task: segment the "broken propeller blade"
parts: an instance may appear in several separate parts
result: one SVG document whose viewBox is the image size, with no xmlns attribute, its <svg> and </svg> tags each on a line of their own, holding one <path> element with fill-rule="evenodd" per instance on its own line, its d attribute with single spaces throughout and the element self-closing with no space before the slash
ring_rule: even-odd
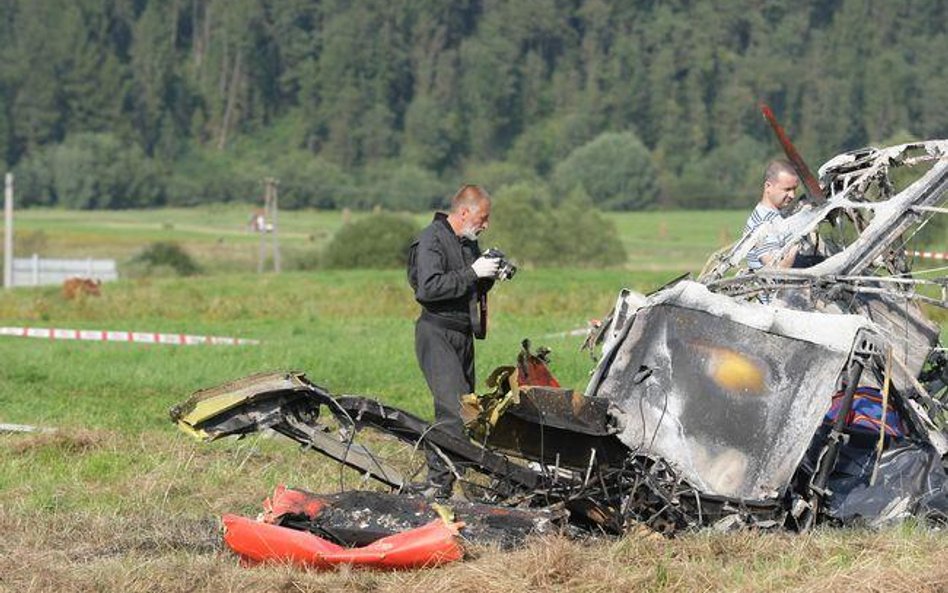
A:
<svg viewBox="0 0 948 593">
<path fill-rule="evenodd" d="M 826 196 L 819 182 L 793 144 L 775 117 L 770 107 L 765 102 L 760 102 L 759 107 L 764 117 L 771 126 L 787 157 L 794 167 L 804 184 L 807 193 L 815 204 L 821 204 L 826 201 Z"/>
</svg>

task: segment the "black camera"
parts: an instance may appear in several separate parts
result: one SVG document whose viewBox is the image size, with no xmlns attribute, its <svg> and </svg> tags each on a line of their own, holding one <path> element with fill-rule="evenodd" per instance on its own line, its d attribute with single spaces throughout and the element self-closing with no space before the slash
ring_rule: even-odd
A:
<svg viewBox="0 0 948 593">
<path fill-rule="evenodd" d="M 495 248 L 489 248 L 483 252 L 482 257 L 498 260 L 498 268 L 497 279 L 502 280 L 508 280 L 513 278 L 517 271 L 517 266 L 508 260 L 503 252 Z"/>
</svg>

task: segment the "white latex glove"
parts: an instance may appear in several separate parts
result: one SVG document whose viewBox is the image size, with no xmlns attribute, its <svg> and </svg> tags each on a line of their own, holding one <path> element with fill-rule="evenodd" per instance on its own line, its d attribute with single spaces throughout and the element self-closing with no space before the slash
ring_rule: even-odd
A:
<svg viewBox="0 0 948 593">
<path fill-rule="evenodd" d="M 495 258 L 490 258 L 480 257 L 470 266 L 472 268 L 478 278 L 496 278 L 499 267 L 499 259 Z"/>
</svg>

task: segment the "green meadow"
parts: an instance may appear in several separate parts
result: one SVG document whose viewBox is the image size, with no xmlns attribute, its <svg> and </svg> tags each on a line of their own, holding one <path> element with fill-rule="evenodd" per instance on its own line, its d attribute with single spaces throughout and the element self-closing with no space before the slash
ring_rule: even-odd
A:
<svg viewBox="0 0 948 593">
<path fill-rule="evenodd" d="M 249 209 L 231 205 L 192 210 L 102 212 L 32 211 L 17 213 L 17 252 L 33 245 L 45 256 L 113 257 L 124 263 L 150 241 L 178 241 L 209 273 L 192 277 L 139 277 L 102 285 L 102 296 L 65 300 L 57 286 L 0 291 L 0 326 L 125 330 L 253 338 L 259 346 L 178 346 L 44 340 L 0 336 L 0 421 L 56 430 L 46 433 L 0 435 L 0 591 L 402 591 L 415 588 L 435 591 L 584 590 L 692 591 L 875 590 L 884 580 L 887 591 L 937 591 L 948 581 L 948 541 L 940 533 L 910 524 L 880 532 L 824 530 L 802 536 L 777 533 L 692 534 L 669 541 L 637 532 L 618 540 L 572 542 L 556 538 L 539 541 L 520 551 L 473 550 L 471 559 L 443 569 L 392 574 L 343 570 L 329 574 L 300 572 L 285 567 L 243 568 L 220 544 L 217 519 L 225 511 L 256 515 L 264 498 L 280 483 L 322 492 L 362 486 L 360 477 L 278 438 L 257 437 L 206 444 L 196 443 L 169 423 L 168 408 L 195 391 L 263 370 L 296 369 L 333 392 L 371 395 L 428 418 L 431 401 L 413 355 L 413 323 L 418 312 L 401 270 L 305 271 L 254 274 L 260 237 L 245 230 Z M 707 253 L 736 238 L 745 212 L 611 214 L 629 251 L 628 265 L 613 270 L 525 269 L 492 292 L 490 336 L 476 346 L 479 388 L 491 368 L 514 361 L 522 339 L 552 348 L 552 369 L 563 384 L 581 390 L 594 363 L 579 347 L 587 322 L 605 315 L 622 286 L 648 292 L 686 271 L 699 270 Z M 283 213 L 279 238 L 288 258 L 317 251 L 345 221 L 343 213 Z"/>
<path fill-rule="evenodd" d="M 419 414 L 427 411 L 426 388 L 413 358 L 413 324 L 418 312 L 402 271 L 324 271 L 258 275 L 227 275 L 173 279 L 154 279 L 105 284 L 102 297 L 65 302 L 57 288 L 19 289 L 0 298 L 0 315 L 4 325 L 90 329 L 106 329 L 241 337 L 261 340 L 259 346 L 170 346 L 3 338 L 0 347 L 4 361 L 0 394 L 4 421 L 47 425 L 98 426 L 121 431 L 166 429 L 165 409 L 191 391 L 260 370 L 297 368 L 333 391 L 374 394 Z M 558 370 L 571 384 L 580 385 L 592 362 L 588 354 L 577 351 L 583 337 L 564 335 L 607 313 L 618 289 L 625 285 L 645 291 L 671 277 L 659 272 L 630 274 L 623 271 L 543 270 L 526 272 L 496 288 L 492 300 L 491 335 L 477 347 L 482 378 L 492 367 L 514 361 L 523 337 L 553 348 Z"/>
<path fill-rule="evenodd" d="M 210 271 L 239 273 L 255 271 L 262 236 L 248 231 L 248 223 L 253 209 L 245 204 L 220 204 L 197 209 L 180 209 L 105 211 L 77 211 L 34 209 L 17 212 L 15 232 L 17 257 L 26 257 L 35 252 L 47 257 L 99 257 L 126 260 L 151 241 L 173 241 L 185 246 L 196 259 Z M 699 270 L 710 252 L 738 238 L 747 213 L 739 210 L 662 212 L 609 213 L 628 252 L 627 268 L 634 270 Z M 285 260 L 317 252 L 347 220 L 357 220 L 369 213 L 356 212 L 301 210 L 280 212 L 278 220 L 280 245 Z M 412 215 L 419 227 L 427 223 L 430 215 Z M 264 235 L 263 239 L 269 247 L 272 236 Z"/>
</svg>

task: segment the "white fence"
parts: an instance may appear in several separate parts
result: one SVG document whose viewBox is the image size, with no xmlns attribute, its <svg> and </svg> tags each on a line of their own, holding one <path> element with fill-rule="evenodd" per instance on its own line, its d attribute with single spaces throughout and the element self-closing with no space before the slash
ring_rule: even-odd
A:
<svg viewBox="0 0 948 593">
<path fill-rule="evenodd" d="M 109 259 L 63 259 L 41 258 L 35 254 L 30 258 L 13 258 L 12 287 L 23 286 L 55 285 L 61 283 L 68 278 L 77 276 L 98 279 L 104 282 L 118 280 L 118 273 L 115 260 Z"/>
</svg>

